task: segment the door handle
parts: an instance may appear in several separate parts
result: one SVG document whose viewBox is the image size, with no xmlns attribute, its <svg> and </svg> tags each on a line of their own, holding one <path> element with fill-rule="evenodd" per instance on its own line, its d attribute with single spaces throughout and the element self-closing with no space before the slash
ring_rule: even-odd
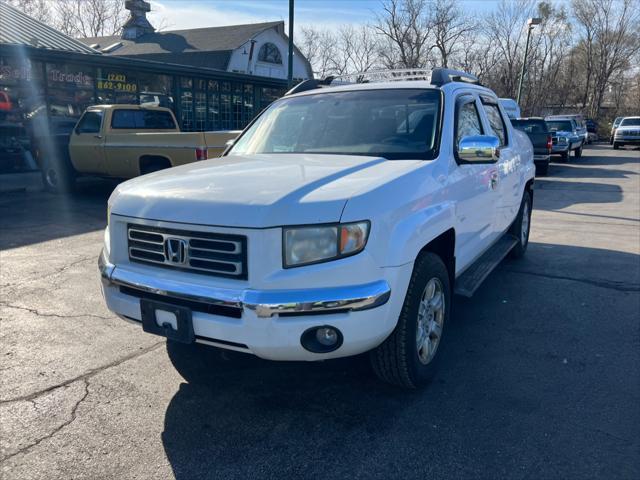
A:
<svg viewBox="0 0 640 480">
<path fill-rule="evenodd" d="M 98 134 L 94 135 L 94 137 L 98 139 L 102 139 L 102 135 Z"/>
<path fill-rule="evenodd" d="M 491 172 L 490 182 L 490 186 L 492 190 L 495 190 L 497 187 L 499 180 L 499 176 L 497 170 L 495 170 Z"/>
</svg>

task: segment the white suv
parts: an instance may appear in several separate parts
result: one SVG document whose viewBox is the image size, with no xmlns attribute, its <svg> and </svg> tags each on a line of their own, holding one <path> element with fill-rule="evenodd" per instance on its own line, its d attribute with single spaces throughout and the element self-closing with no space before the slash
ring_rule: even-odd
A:
<svg viewBox="0 0 640 480">
<path fill-rule="evenodd" d="M 105 297 L 109 310 L 153 333 L 165 336 L 173 343 L 202 344 L 254 354 L 265 359 L 315 361 L 369 352 L 375 372 L 384 380 L 413 389 L 432 377 L 455 293 L 469 296 L 505 255 L 523 256 L 528 242 L 534 178 L 533 148 L 527 136 L 512 127 L 495 94 L 466 73 L 438 69 L 417 79 L 413 71 L 408 80 L 335 85 L 336 81 L 306 81 L 264 110 L 222 157 L 158 172 L 122 183 L 109 199 L 109 219 L 100 266 Z M 404 78 L 397 72 L 390 72 L 392 79 Z"/>
</svg>

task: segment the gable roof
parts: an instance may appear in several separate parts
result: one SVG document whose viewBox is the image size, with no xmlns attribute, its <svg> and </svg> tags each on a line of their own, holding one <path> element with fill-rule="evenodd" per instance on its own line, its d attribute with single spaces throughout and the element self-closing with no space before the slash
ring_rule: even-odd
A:
<svg viewBox="0 0 640 480">
<path fill-rule="evenodd" d="M 36 20 L 17 9 L 0 0 L 0 44 L 26 45 L 38 48 L 45 49 L 66 51 L 89 54 L 99 54 L 99 52 L 91 48 L 85 44 L 62 33 Z"/>
<path fill-rule="evenodd" d="M 230 52 L 238 48 L 262 31 L 275 27 L 284 33 L 284 21 L 279 21 L 272 22 L 216 27 L 149 33 L 141 36 L 134 40 L 126 40 L 118 36 L 84 38 L 79 40 L 86 46 L 98 44 L 97 49 L 101 50 L 115 44 L 120 43 L 120 47 L 104 53 L 110 55 L 135 56 L 139 55 L 178 54 L 201 52 Z"/>
</svg>

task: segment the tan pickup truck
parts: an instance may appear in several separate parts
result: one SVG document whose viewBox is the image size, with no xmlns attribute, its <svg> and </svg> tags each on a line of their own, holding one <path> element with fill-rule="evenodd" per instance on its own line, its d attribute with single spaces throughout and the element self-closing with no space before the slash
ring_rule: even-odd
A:
<svg viewBox="0 0 640 480">
<path fill-rule="evenodd" d="M 119 178 L 129 178 L 167 168 L 219 156 L 224 150 L 228 141 L 237 137 L 240 131 L 194 132 L 180 132 L 175 118 L 171 110 L 163 107 L 150 107 L 135 105 L 100 105 L 87 108 L 67 140 L 62 138 L 63 145 L 54 154 L 43 155 L 40 161 L 45 187 L 51 191 L 63 191 L 71 189 L 76 177 L 83 174 Z"/>
</svg>

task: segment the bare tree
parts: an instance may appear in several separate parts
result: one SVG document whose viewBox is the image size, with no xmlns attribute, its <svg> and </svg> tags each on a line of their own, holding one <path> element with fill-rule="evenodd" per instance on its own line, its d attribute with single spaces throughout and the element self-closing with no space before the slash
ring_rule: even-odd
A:
<svg viewBox="0 0 640 480">
<path fill-rule="evenodd" d="M 421 68 L 427 65 L 430 52 L 436 46 L 431 42 L 432 32 L 432 21 L 430 17 L 430 10 L 425 0 L 384 0 L 382 7 L 382 12 L 377 18 L 376 29 L 384 38 L 380 54 L 383 64 L 388 68 Z"/>
<path fill-rule="evenodd" d="M 316 77 L 323 78 L 334 72 L 336 51 L 336 42 L 335 35 L 330 30 L 323 30 L 313 27 L 302 27 L 300 34 L 296 37 L 300 39 L 297 44 L 303 54 L 311 64 Z"/>
<path fill-rule="evenodd" d="M 65 34 L 76 37 L 91 37 L 115 35 L 119 33 L 129 14 L 125 7 L 124 2 L 120 0 L 59 0 L 53 5 L 59 28 Z"/>
<path fill-rule="evenodd" d="M 476 23 L 466 16 L 459 6 L 456 0 L 435 0 L 431 6 L 433 13 L 433 17 L 432 24 L 435 46 L 440 55 L 440 65 L 445 68 L 449 66 L 451 57 L 457 53 L 462 46 L 463 39 L 470 36 L 477 28 Z"/>
<path fill-rule="evenodd" d="M 47 0 L 7 0 L 7 3 L 21 10 L 28 15 L 44 23 L 49 23 L 51 13 L 49 7 Z"/>
<path fill-rule="evenodd" d="M 588 53 L 593 70 L 593 83 L 589 100 L 589 113 L 593 116 L 598 116 L 611 78 L 616 74 L 630 67 L 629 61 L 640 51 L 640 10 L 637 4 L 637 0 L 573 0 L 573 6 L 578 24 L 581 28 L 581 40 L 584 44 L 589 43 Z"/>
</svg>

